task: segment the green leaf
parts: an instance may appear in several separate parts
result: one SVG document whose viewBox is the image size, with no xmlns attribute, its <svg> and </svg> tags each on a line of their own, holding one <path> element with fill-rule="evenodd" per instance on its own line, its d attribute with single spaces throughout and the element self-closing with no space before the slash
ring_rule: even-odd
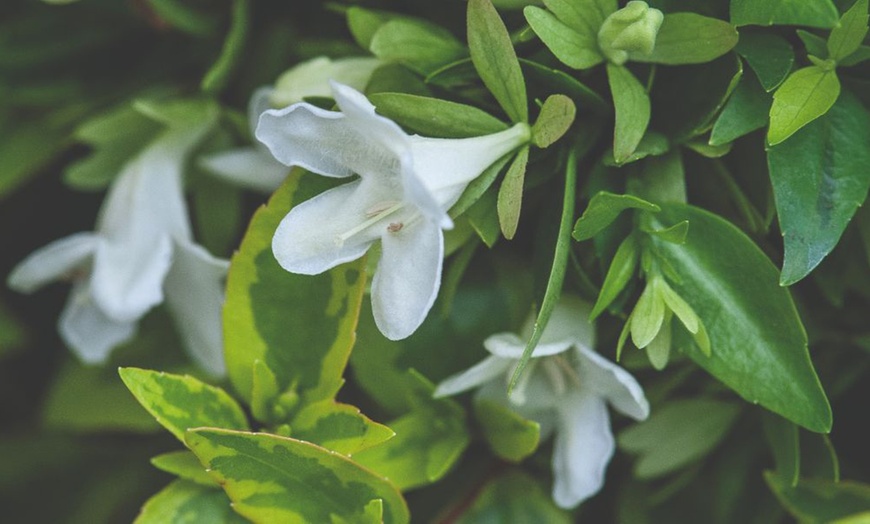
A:
<svg viewBox="0 0 870 524">
<path fill-rule="evenodd" d="M 829 70 L 813 65 L 795 71 L 775 90 L 773 104 L 770 110 L 770 126 L 768 132 L 768 143 L 773 146 L 784 141 L 808 123 L 825 114 L 836 101 L 840 93 L 840 83 L 835 70 Z"/>
<path fill-rule="evenodd" d="M 401 63 L 425 76 L 448 64 L 468 56 L 465 47 L 447 31 L 430 24 L 410 19 L 393 19 L 381 25 L 373 35 L 369 48 L 372 53 L 381 60 Z"/>
<path fill-rule="evenodd" d="M 502 157 L 490 166 L 479 176 L 470 183 L 460 198 L 449 211 L 451 218 L 455 219 L 473 208 L 479 200 L 487 195 L 488 191 L 504 167 L 513 157 L 515 153 L 511 152 Z M 492 193 L 493 200 L 491 210 L 495 216 L 495 194 Z M 496 227 L 496 234 L 498 233 L 498 227 Z M 496 226 L 498 221 L 496 216 Z M 487 245 L 491 248 L 491 243 Z"/>
<path fill-rule="evenodd" d="M 854 516 L 866 514 L 870 505 L 870 485 L 846 481 L 839 482 L 817 479 L 802 479 L 794 489 L 790 486 L 788 480 L 768 470 L 764 475 L 766 481 L 771 490 L 780 502 L 791 514 L 802 522 L 813 524 L 831 523 Z M 856 523 L 867 522 L 859 518 Z"/>
<path fill-rule="evenodd" d="M 730 7 L 730 15 L 731 21 L 735 26 L 752 25 L 768 26 L 773 25 L 799 25 L 822 28 L 832 28 L 837 22 L 840 16 L 831 0 L 785 0 L 771 1 L 749 0 L 731 0 Z"/>
<path fill-rule="evenodd" d="M 708 62 L 730 51 L 738 43 L 738 33 L 732 25 L 719 19 L 707 17 L 694 13 L 686 12 L 665 15 L 661 26 L 655 40 L 655 47 L 650 55 L 630 55 L 630 60 L 670 65 L 691 64 Z"/>
<path fill-rule="evenodd" d="M 356 6 L 351 6 L 346 13 L 348 25 L 351 34 L 358 45 L 364 49 L 370 49 L 372 39 L 379 28 L 388 21 L 398 17 L 389 13 L 381 12 L 363 8 Z"/>
<path fill-rule="evenodd" d="M 542 107 L 538 118 L 532 128 L 532 141 L 538 148 L 547 148 L 561 138 L 568 130 L 574 121 L 576 114 L 576 107 L 573 101 L 568 96 L 558 94 L 547 97 Z"/>
<path fill-rule="evenodd" d="M 467 19 L 467 36 L 472 61 L 483 82 L 513 122 L 528 122 L 528 106 L 525 83 L 508 31 L 490 0 L 470 0 L 468 4 Z"/>
<path fill-rule="evenodd" d="M 635 346 L 642 349 L 648 346 L 660 331 L 665 320 L 666 310 L 664 299 L 657 286 L 649 282 L 639 298 L 629 318 L 631 338 Z"/>
<path fill-rule="evenodd" d="M 535 6 L 529 6 L 524 9 L 525 17 L 531 28 L 557 59 L 569 67 L 576 69 L 588 69 L 604 61 L 604 57 L 598 48 L 597 35 L 597 29 L 592 32 L 580 32 L 559 20 L 554 14 Z"/>
<path fill-rule="evenodd" d="M 713 353 L 708 357 L 692 345 L 682 349 L 691 359 L 751 403 L 757 403 L 812 431 L 828 432 L 832 424 L 830 407 L 809 358 L 806 335 L 788 291 L 778 285 L 778 271 L 760 249 L 743 233 L 725 220 L 698 208 L 675 204 L 663 204 L 661 212 L 652 217 L 652 223 L 659 221 L 664 227 L 688 219 L 691 225 L 685 245 L 676 245 L 650 237 L 655 253 L 678 273 L 682 282 L 669 282 L 675 291 L 688 302 L 706 327 Z"/>
<path fill-rule="evenodd" d="M 607 75 L 613 99 L 615 111 L 615 123 L 613 149 L 615 161 L 619 163 L 624 163 L 635 150 L 643 137 L 650 120 L 650 99 L 644 87 L 627 68 L 607 63 Z"/>
<path fill-rule="evenodd" d="M 596 302 L 590 314 L 589 320 L 591 321 L 598 317 L 617 297 L 631 280 L 634 275 L 639 255 L 637 240 L 632 234 L 622 242 L 616 252 L 606 275 Z"/>
<path fill-rule="evenodd" d="M 358 408 L 329 399 L 304 406 L 291 422 L 292 437 L 303 440 L 349 456 L 363 450 L 382 443 L 396 435 L 390 428 L 374 422 L 361 414 Z"/>
<path fill-rule="evenodd" d="M 219 485 L 208 473 L 194 454 L 189 451 L 177 451 L 165 453 L 151 458 L 151 464 L 161 470 L 197 484 L 208 487 L 219 487 Z"/>
<path fill-rule="evenodd" d="M 811 32 L 799 29 L 796 33 L 806 48 L 807 54 L 810 55 L 825 59 L 828 58 L 827 40 Z"/>
<path fill-rule="evenodd" d="M 622 212 L 628 209 L 638 209 L 653 212 L 657 212 L 661 209 L 656 205 L 632 195 L 617 195 L 603 190 L 592 197 L 582 216 L 577 220 L 572 234 L 575 240 L 580 241 L 586 240 L 591 238 L 611 224 Z"/>
<path fill-rule="evenodd" d="M 653 411 L 648 420 L 631 426 L 619 434 L 618 441 L 620 448 L 640 456 L 635 465 L 634 472 L 635 477 L 641 479 L 651 479 L 674 471 L 709 454 L 724 438 L 736 420 L 740 410 L 739 406 L 733 403 L 700 398 L 672 401 Z"/>
<path fill-rule="evenodd" d="M 64 150 L 69 143 L 67 131 L 49 125 L 49 119 L 23 124 L 9 133 L 0 133 L 0 200 L 13 192 L 35 175 L 50 162 L 53 158 Z"/>
<path fill-rule="evenodd" d="M 155 423 L 154 419 L 141 409 L 117 375 L 110 370 L 92 366 L 88 367 L 76 362 L 68 362 L 60 370 L 54 379 L 42 409 L 42 421 L 47 429 L 80 432 L 123 431 L 142 433 L 159 432 L 159 425 Z"/>
<path fill-rule="evenodd" d="M 597 49 L 597 38 L 598 32 L 605 19 L 618 9 L 617 0 L 544 0 L 544 4 L 556 17 L 575 31 L 589 36 Z"/>
<path fill-rule="evenodd" d="M 765 91 L 771 91 L 784 81 L 790 72 L 794 61 L 794 52 L 788 41 L 782 37 L 769 33 L 743 32 L 735 49 L 748 63 L 757 76 Z"/>
<path fill-rule="evenodd" d="M 632 176 L 628 179 L 627 188 L 632 194 L 649 202 L 686 203 L 687 199 L 686 191 L 685 172 L 681 153 L 679 149 L 674 149 L 660 156 L 646 158 L 641 166 L 642 170 L 639 176 Z"/>
<path fill-rule="evenodd" d="M 853 66 L 870 59 L 870 46 L 862 45 L 856 51 L 839 61 L 838 66 L 843 67 L 848 67 Z"/>
<path fill-rule="evenodd" d="M 850 9 L 845 12 L 836 26 L 832 29 L 827 42 L 827 48 L 831 59 L 838 62 L 847 57 L 859 49 L 868 31 L 868 21 L 870 17 L 868 13 L 868 0 L 857 0 Z"/>
<path fill-rule="evenodd" d="M 357 523 L 371 500 L 380 499 L 384 502 L 384 524 L 400 524 L 409 522 L 408 510 L 401 496 L 392 484 L 341 455 L 306 442 L 267 434 L 211 429 L 199 429 L 186 432 L 186 443 L 220 483 L 233 502 L 233 508 L 240 514 L 256 522 L 281 522 L 289 524 L 302 524 L 316 522 L 333 522 L 335 517 Z"/>
<path fill-rule="evenodd" d="M 230 26 L 218 57 L 203 77 L 200 88 L 203 92 L 215 96 L 224 90 L 238 67 L 244 53 L 247 39 L 251 24 L 251 9 L 249 0 L 233 0 L 232 5 Z"/>
<path fill-rule="evenodd" d="M 621 161 L 617 161 L 611 147 L 602 157 L 602 162 L 605 166 L 612 167 L 617 167 L 643 159 L 652 156 L 660 156 L 665 154 L 672 149 L 668 140 L 665 136 L 653 131 L 648 131 L 643 137 L 632 154 Z"/>
<path fill-rule="evenodd" d="M 497 209 L 500 227 L 503 235 L 509 240 L 513 238 L 517 230 L 522 204 L 523 188 L 529 152 L 529 146 L 524 146 L 517 154 L 511 164 L 499 189 L 497 200 Z"/>
<path fill-rule="evenodd" d="M 688 221 L 682 221 L 667 228 L 659 230 L 649 230 L 648 233 L 656 236 L 665 241 L 677 244 L 684 244 L 688 233 L 689 225 Z"/>
<path fill-rule="evenodd" d="M 785 244 L 785 256 L 780 283 L 789 285 L 800 280 L 813 270 L 837 244 L 841 235 L 859 206 L 865 201 L 870 185 L 870 119 L 861 103 L 847 91 L 825 116 L 808 125 L 785 142 L 769 149 L 768 162 L 780 225 Z"/>
<path fill-rule="evenodd" d="M 772 96 L 765 92 L 755 75 L 745 74 L 741 79 L 738 85 L 722 110 L 713 127 L 709 140 L 710 145 L 721 145 L 729 143 L 738 138 L 763 127 L 768 124 L 768 115 L 772 102 Z"/>
<path fill-rule="evenodd" d="M 22 348 L 26 345 L 27 335 L 23 327 L 17 317 L 12 314 L 4 304 L 0 301 L 0 360 L 14 353 L 14 351 Z"/>
<path fill-rule="evenodd" d="M 456 524 L 536 523 L 559 524 L 569 524 L 574 521 L 568 512 L 555 506 L 551 496 L 542 489 L 539 481 L 517 470 L 512 470 L 488 483 L 474 500 L 470 508 L 456 520 Z"/>
<path fill-rule="evenodd" d="M 282 269 L 272 256 L 271 241 L 278 224 L 293 206 L 322 192 L 336 183 L 326 177 L 311 175 L 305 176 L 301 170 L 293 170 L 285 182 L 270 199 L 268 204 L 255 213 L 239 249 L 232 259 L 227 285 L 227 297 L 224 308 L 224 330 L 225 356 L 230 379 L 242 398 L 251 400 L 254 361 L 261 360 L 273 372 L 282 391 L 290 387 L 306 402 L 332 398 L 343 383 L 342 374 L 353 344 L 354 333 L 366 280 L 364 259 L 342 265 L 325 273 L 314 276 L 291 274 Z"/>
<path fill-rule="evenodd" d="M 520 63 L 525 75 L 530 82 L 535 82 L 544 85 L 552 92 L 560 93 L 571 97 L 580 109 L 587 110 L 600 114 L 608 113 L 610 109 L 607 102 L 596 92 L 563 71 L 532 61 L 520 58 Z"/>
<path fill-rule="evenodd" d="M 790 487 L 795 487 L 800 479 L 800 444 L 798 427 L 791 422 L 771 413 L 764 413 L 762 420 L 762 425 L 766 439 L 774 456 L 777 476 L 786 481 Z"/>
<path fill-rule="evenodd" d="M 449 138 L 460 138 L 480 136 L 499 132 L 507 129 L 507 125 L 489 114 L 475 107 L 439 99 L 401 93 L 378 93 L 369 96 L 370 101 L 376 106 L 377 112 L 395 121 L 412 131 L 421 133 L 427 136 Z"/>
<path fill-rule="evenodd" d="M 206 522 L 216 524 L 240 524 L 248 522 L 233 511 L 230 502 L 224 492 L 219 489 L 206 487 L 183 480 L 176 480 L 148 500 L 133 524 L 158 524 L 194 522 Z"/>
<path fill-rule="evenodd" d="M 248 423 L 242 408 L 224 390 L 204 383 L 193 377 L 187 375 L 183 376 L 135 368 L 120 368 L 119 373 L 123 382 L 144 408 L 163 426 L 184 443 L 184 433 L 188 428 L 211 427 L 234 429 L 248 429 Z"/>
<path fill-rule="evenodd" d="M 529 456 L 537 449 L 540 439 L 540 424 L 524 418 L 512 410 L 500 404 L 483 399 L 479 399 L 474 402 L 475 415 L 482 427 L 486 439 L 495 454 L 501 458 L 511 462 L 519 462 Z"/>
<path fill-rule="evenodd" d="M 473 230 L 488 247 L 492 247 L 500 237 L 501 233 L 500 221 L 498 211 L 498 194 L 492 186 L 467 210 L 466 216 Z"/>
</svg>

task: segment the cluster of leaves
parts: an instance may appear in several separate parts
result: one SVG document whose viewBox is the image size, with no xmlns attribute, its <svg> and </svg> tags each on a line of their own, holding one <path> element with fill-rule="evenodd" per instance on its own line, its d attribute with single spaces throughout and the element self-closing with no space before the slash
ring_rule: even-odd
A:
<svg viewBox="0 0 870 524">
<path fill-rule="evenodd" d="M 236 0 L 222 7 L 169 0 L 138 1 L 135 13 L 110 1 L 85 0 L 62 8 L 79 18 L 80 39 L 62 40 L 56 7 L 9 4 L 9 27 L 0 32 L 0 91 L 10 94 L 0 111 L 0 199 L 37 175 L 62 168 L 65 183 L 79 190 L 101 190 L 120 166 L 161 129 L 151 100 L 186 97 L 221 113 L 203 153 L 250 139 L 239 111 L 255 86 L 271 82 L 282 68 L 315 54 L 372 54 L 383 62 L 365 91 L 380 113 L 422 136 L 461 138 L 496 132 L 520 122 L 531 124 L 532 143 L 503 158 L 474 181 L 453 208 L 441 296 L 421 329 L 406 341 L 391 342 L 378 333 L 364 297 L 370 260 L 360 259 L 317 276 L 289 275 L 273 260 L 270 238 L 290 208 L 333 186 L 334 182 L 297 169 L 252 217 L 232 259 L 224 311 L 224 338 L 229 384 L 207 384 L 192 368 L 166 355 L 167 328 L 159 312 L 148 318 L 138 340 L 115 357 L 123 384 L 154 419 L 144 416 L 112 374 L 66 362 L 48 390 L 40 422 L 46 428 L 90 433 L 111 430 L 151 434 L 157 421 L 187 448 L 179 452 L 162 440 L 149 440 L 155 468 L 178 477 L 144 504 L 136 522 L 407 522 L 411 515 L 443 522 L 569 522 L 581 514 L 619 522 L 698 521 L 776 521 L 788 513 L 806 522 L 860 522 L 870 510 L 870 466 L 862 463 L 860 379 L 867 377 L 870 215 L 862 206 L 870 186 L 870 48 L 866 45 L 868 1 L 668 0 L 622 6 L 614 0 L 471 1 L 448 6 L 437 2 L 366 2 L 290 7 Z M 653 408 L 649 421 L 620 430 L 618 448 L 635 459 L 617 461 L 604 493 L 572 513 L 556 508 L 549 497 L 548 443 L 539 441 L 540 427 L 496 405 L 432 398 L 433 384 L 481 359 L 483 338 L 500 331 L 516 331 L 533 303 L 538 316 L 522 362 L 527 362 L 562 292 L 594 301 L 601 353 L 637 373 Z M 189 176 L 199 237 L 218 254 L 234 250 L 248 201 L 241 191 L 198 175 L 193 167 Z M 97 522 L 141 494 L 132 486 L 103 486 L 109 477 L 100 469 L 92 491 L 106 509 L 79 512 L 82 522 Z M 0 352 L 26 344 L 25 329 L 0 308 Z M 23 428 L 1 437 L 24 458 L 58 445 L 51 437 L 29 445 Z M 154 45 L 135 47 L 139 55 L 111 58 L 137 37 Z M 119 60 L 89 76 L 72 66 Z M 27 464 L 0 468 L 12 482 Z M 87 440 L 73 439 L 88 457 L 98 455 Z M 93 153 L 81 160 L 75 141 L 90 145 Z"/>
</svg>

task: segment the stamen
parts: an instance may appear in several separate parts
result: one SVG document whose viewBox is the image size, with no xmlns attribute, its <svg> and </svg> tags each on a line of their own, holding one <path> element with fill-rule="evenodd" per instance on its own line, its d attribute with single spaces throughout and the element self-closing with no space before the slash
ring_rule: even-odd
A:
<svg viewBox="0 0 870 524">
<path fill-rule="evenodd" d="M 563 372 L 566 377 L 573 382 L 575 386 L 580 387 L 581 383 L 580 377 L 575 368 L 574 369 L 563 355 L 553 355 L 553 360 L 559 367 Z"/>
<path fill-rule="evenodd" d="M 398 204 L 400 203 L 396 201 L 384 201 L 378 203 L 366 210 L 365 214 L 366 218 L 371 218 L 379 215 Z"/>
<path fill-rule="evenodd" d="M 558 395 L 564 394 L 567 389 L 566 379 L 564 374 L 557 358 L 549 357 L 543 362 L 542 366 L 548 377 L 555 393 Z"/>
<path fill-rule="evenodd" d="M 387 229 L 388 232 L 395 233 L 400 231 L 403 229 L 404 225 L 401 221 L 397 223 L 390 223 Z"/>
<path fill-rule="evenodd" d="M 341 246 L 349 238 L 357 234 L 404 207 L 404 203 L 400 202 L 397 203 L 385 202 L 380 203 L 366 211 L 365 215 L 368 219 L 346 232 L 335 237 L 335 241 L 336 245 Z M 370 215 L 370 213 L 377 211 L 375 215 Z M 386 204 L 393 204 L 385 208 Z"/>
</svg>

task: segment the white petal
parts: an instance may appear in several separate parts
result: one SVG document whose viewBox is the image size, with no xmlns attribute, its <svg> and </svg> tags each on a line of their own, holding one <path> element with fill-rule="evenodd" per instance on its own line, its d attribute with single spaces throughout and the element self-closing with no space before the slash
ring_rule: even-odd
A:
<svg viewBox="0 0 870 524">
<path fill-rule="evenodd" d="M 270 101 L 273 90 L 271 87 L 259 87 L 252 95 L 248 105 L 247 112 L 249 128 L 252 135 L 256 128 L 261 114 L 273 107 Z M 285 107 L 283 105 L 277 107 Z"/>
<path fill-rule="evenodd" d="M 61 336 L 67 345 L 76 353 L 83 362 L 92 364 L 104 362 L 112 350 L 116 347 L 131 339 L 135 334 L 137 325 L 135 321 L 131 322 L 116 321 L 105 315 L 99 308 L 90 296 L 89 289 L 84 281 L 74 286 L 59 320 L 59 329 Z"/>
<path fill-rule="evenodd" d="M 131 321 L 139 319 L 143 314 L 163 300 L 162 284 L 171 264 L 172 254 L 172 243 L 169 237 L 165 235 L 156 239 L 142 239 L 150 242 L 135 242 L 135 237 L 128 242 L 101 242 L 98 246 L 94 259 L 90 282 L 91 293 L 98 306 L 110 317 L 118 321 Z"/>
<path fill-rule="evenodd" d="M 299 64 L 281 75 L 276 82 L 271 101 L 275 107 L 284 107 L 293 103 L 301 102 L 305 97 L 331 97 L 332 92 L 328 81 L 332 80 L 361 91 L 365 88 L 375 69 L 380 65 L 380 61 L 375 58 L 356 57 L 332 60 L 326 57 L 318 57 Z"/>
<path fill-rule="evenodd" d="M 544 441 L 553 431 L 557 421 L 555 409 L 552 408 L 552 402 L 546 408 L 542 409 L 539 405 L 523 404 L 517 404 L 508 399 L 507 394 L 507 380 L 502 382 L 498 381 L 493 381 L 486 384 L 480 388 L 475 396 L 475 399 L 485 400 L 499 404 L 509 408 L 524 418 L 537 422 L 540 426 L 540 439 Z M 537 385 L 533 382 L 530 389 L 536 389 Z"/>
<path fill-rule="evenodd" d="M 527 341 L 512 333 L 500 333 L 488 337 L 484 342 L 485 348 L 495 355 L 507 358 L 520 359 L 525 349 Z M 547 344 L 539 343 L 534 350 L 532 356 L 535 357 L 542 357 L 557 354 L 565 351 L 571 347 L 572 341 L 565 340 Z"/>
<path fill-rule="evenodd" d="M 637 420 L 645 420 L 649 414 L 649 404 L 640 385 L 627 371 L 593 351 L 578 346 L 579 362 L 578 372 L 583 389 L 592 391 L 609 401 L 612 406 L 620 412 Z"/>
<path fill-rule="evenodd" d="M 614 439 L 610 429 L 609 417 L 604 400 L 594 395 L 575 392 L 563 398 L 558 410 L 559 419 L 555 437 L 552 464 L 554 476 L 553 499 L 560 508 L 567 509 L 575 507 L 583 501 L 598 492 L 603 485 L 606 467 L 614 451 Z"/>
<path fill-rule="evenodd" d="M 563 295 L 558 302 L 551 315 L 540 341 L 539 345 L 559 344 L 560 346 L 567 342 L 588 347 L 594 346 L 595 340 L 595 334 L 594 327 L 588 319 L 591 307 L 588 303 L 570 295 Z M 537 316 L 532 313 L 526 321 L 521 332 L 523 338 L 527 339 L 531 337 L 535 321 Z"/>
<path fill-rule="evenodd" d="M 11 289 L 24 293 L 30 293 L 50 282 L 64 277 L 74 270 L 82 268 L 95 251 L 98 240 L 97 236 L 91 233 L 77 233 L 49 244 L 32 253 L 16 266 L 8 276 L 7 283 Z"/>
<path fill-rule="evenodd" d="M 229 266 L 228 261 L 215 258 L 201 247 L 190 243 L 183 242 L 176 244 L 174 260 L 165 282 L 166 300 L 187 350 L 201 368 L 214 376 L 222 376 L 225 372 L 223 352 L 222 327 L 221 315 L 224 298 L 225 277 Z"/>
<path fill-rule="evenodd" d="M 338 265 L 361 257 L 381 233 L 381 229 L 373 227 L 365 229 L 341 242 L 338 236 L 355 228 L 364 222 L 367 209 L 377 202 L 377 196 L 368 192 L 369 186 L 358 180 L 329 190 L 292 208 L 279 224 L 272 241 L 273 254 L 281 266 L 289 272 L 312 275 L 318 274 Z"/>
<path fill-rule="evenodd" d="M 253 147 L 245 147 L 207 155 L 199 158 L 198 163 L 202 168 L 236 185 L 247 188 L 268 193 L 273 192 L 286 177 L 289 172 L 288 167 L 274 159 L 268 151 Z"/>
<path fill-rule="evenodd" d="M 399 340 L 410 336 L 422 323 L 435 300 L 440 285 L 443 253 L 443 234 L 438 225 L 427 220 L 421 220 L 393 233 L 385 233 L 382 237 L 382 254 L 374 276 L 371 289 L 373 313 L 376 324 L 382 333 L 391 340 Z"/>
<path fill-rule="evenodd" d="M 433 395 L 436 399 L 457 394 L 482 385 L 505 373 L 511 365 L 511 360 L 493 356 L 489 356 L 477 364 L 462 372 L 452 375 L 439 383 Z"/>
</svg>

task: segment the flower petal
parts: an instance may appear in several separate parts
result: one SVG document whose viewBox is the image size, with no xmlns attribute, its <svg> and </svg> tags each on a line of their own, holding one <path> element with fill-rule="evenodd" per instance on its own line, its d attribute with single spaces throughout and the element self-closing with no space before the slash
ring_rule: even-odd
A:
<svg viewBox="0 0 870 524">
<path fill-rule="evenodd" d="M 489 356 L 477 364 L 464 371 L 451 376 L 439 383 L 432 397 L 439 398 L 454 395 L 482 385 L 505 373 L 511 365 L 511 360 L 493 356 Z"/>
<path fill-rule="evenodd" d="M 53 242 L 33 252 L 17 265 L 8 276 L 7 283 L 11 289 L 24 293 L 30 293 L 52 281 L 62 278 L 74 270 L 82 267 L 95 251 L 98 241 L 97 235 L 90 233 L 78 233 Z"/>
<path fill-rule="evenodd" d="M 326 57 L 317 57 L 297 65 L 281 75 L 276 82 L 274 91 L 271 96 L 271 102 L 276 107 L 282 107 L 301 101 L 307 97 L 330 97 L 332 92 L 328 81 L 332 80 L 361 91 L 365 88 L 374 71 L 381 63 L 377 58 L 355 57 L 332 60 Z"/>
<path fill-rule="evenodd" d="M 85 363 L 94 364 L 104 362 L 114 348 L 131 339 L 135 334 L 137 325 L 136 321 L 128 322 L 114 320 L 103 313 L 92 299 L 86 281 L 75 284 L 59 319 L 59 331 L 64 341 L 79 357 Z"/>
<path fill-rule="evenodd" d="M 560 508 L 567 509 L 575 507 L 583 501 L 598 492 L 603 485 L 606 467 L 614 451 L 614 439 L 610 429 L 609 417 L 604 400 L 594 395 L 585 393 L 581 390 L 576 390 L 562 398 L 558 408 L 558 417 L 552 462 L 554 476 L 553 499 Z"/>
<path fill-rule="evenodd" d="M 385 233 L 382 237 L 382 254 L 373 279 L 371 293 L 374 318 L 379 329 L 390 340 L 399 340 L 408 337 L 420 326 L 434 303 L 440 285 L 444 245 L 442 232 L 439 225 L 427 220 L 421 220 L 393 233 Z"/>
<path fill-rule="evenodd" d="M 645 420 L 649 414 L 649 404 L 640 385 L 627 371 L 593 351 L 583 347 L 578 347 L 579 361 L 578 371 L 581 384 L 584 390 L 590 390 L 607 399 L 614 408 L 620 412 L 637 420 Z"/>
<path fill-rule="evenodd" d="M 295 206 L 280 222 L 272 241 L 273 254 L 281 266 L 289 272 L 311 275 L 318 274 L 342 263 L 360 258 L 381 233 L 381 229 L 373 226 L 362 230 L 342 242 L 337 237 L 358 227 L 365 219 L 367 209 L 378 202 L 378 196 L 370 192 L 371 185 L 357 180 L 324 192 L 313 198 Z"/>
<path fill-rule="evenodd" d="M 264 112 L 272 108 L 271 97 L 274 91 L 273 88 L 264 86 L 256 89 L 252 95 L 248 105 L 247 112 L 249 129 L 252 134 L 257 126 L 259 121 L 260 115 Z M 286 104 L 279 107 L 283 107 L 290 104 Z"/>
<path fill-rule="evenodd" d="M 178 242 L 176 246 L 173 264 L 165 280 L 166 301 L 173 314 L 174 321 L 189 353 L 199 366 L 214 376 L 223 376 L 226 372 L 223 355 L 222 326 L 221 316 L 224 297 L 224 288 L 229 262 L 212 256 L 200 246 L 187 242 Z"/>
<path fill-rule="evenodd" d="M 268 151 L 253 147 L 245 147 L 202 156 L 198 160 L 198 165 L 211 173 L 239 186 L 263 192 L 270 193 L 276 189 L 286 177 L 289 171 L 288 167 L 274 159 Z"/>
<path fill-rule="evenodd" d="M 525 349 L 526 341 L 515 334 L 511 333 L 500 333 L 488 337 L 484 342 L 484 347 L 494 355 L 506 358 L 520 359 Z M 565 351 L 572 346 L 572 342 L 568 340 L 554 342 L 549 344 L 538 344 L 532 354 L 533 357 L 542 357 L 557 354 Z"/>
<path fill-rule="evenodd" d="M 162 284 L 171 264 L 172 254 L 172 242 L 167 234 L 151 242 L 135 242 L 135 237 L 128 242 L 100 242 L 95 254 L 90 283 L 91 292 L 94 300 L 107 316 L 119 322 L 127 322 L 139 319 L 144 313 L 163 300 Z"/>
</svg>

